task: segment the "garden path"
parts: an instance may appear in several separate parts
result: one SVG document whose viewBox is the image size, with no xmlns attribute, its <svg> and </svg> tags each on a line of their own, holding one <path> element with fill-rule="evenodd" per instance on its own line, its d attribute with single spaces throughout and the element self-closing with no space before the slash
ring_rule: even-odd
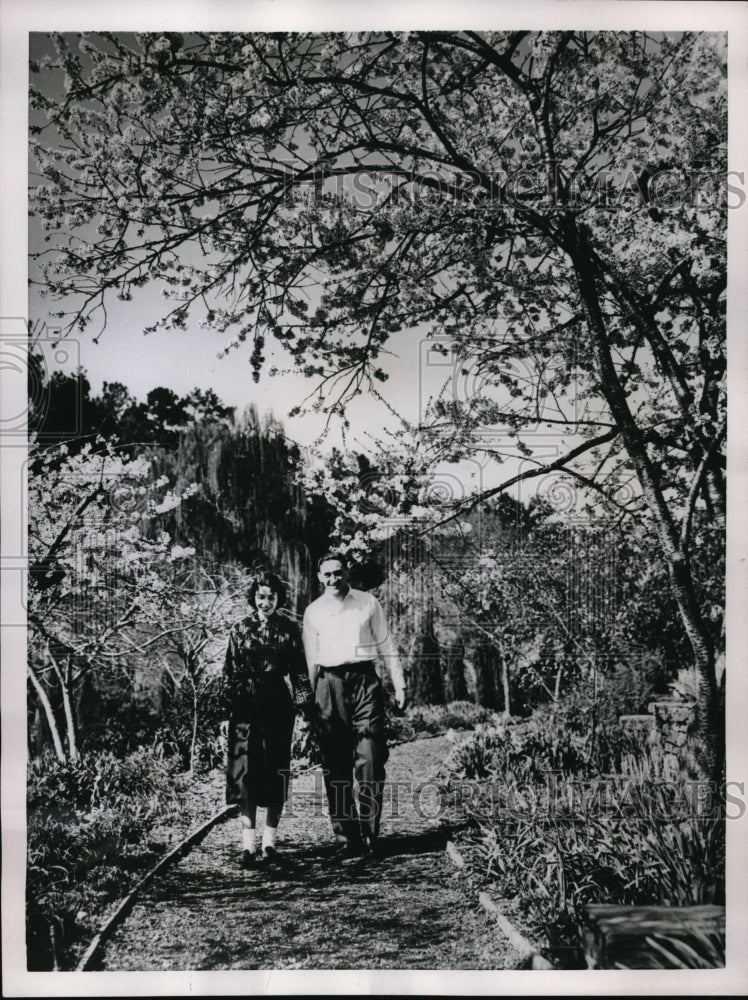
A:
<svg viewBox="0 0 748 1000">
<path fill-rule="evenodd" d="M 239 820 L 234 818 L 214 829 L 207 838 L 145 890 L 127 920 L 113 935 L 96 967 L 107 970 L 370 969 L 503 969 L 516 967 L 518 958 L 466 890 L 444 851 L 449 829 L 446 816 L 440 815 L 434 784 L 422 784 L 434 775 L 449 750 L 448 740 L 440 735 L 391 748 L 379 858 L 337 862 L 332 859 L 332 840 L 320 772 L 312 771 L 294 781 L 289 814 L 283 818 L 277 837 L 284 864 L 245 872 L 239 868 Z M 221 807 L 221 789 L 215 784 L 216 806 Z M 422 785 L 419 796 L 404 791 Z M 391 793 L 396 781 L 401 792 Z"/>
</svg>

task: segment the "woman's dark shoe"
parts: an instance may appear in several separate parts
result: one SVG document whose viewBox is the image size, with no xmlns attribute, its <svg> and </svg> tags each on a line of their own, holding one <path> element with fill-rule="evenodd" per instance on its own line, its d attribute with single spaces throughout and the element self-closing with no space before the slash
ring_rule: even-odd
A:
<svg viewBox="0 0 748 1000">
<path fill-rule="evenodd" d="M 362 838 L 363 842 L 363 852 L 366 857 L 375 857 L 379 854 L 377 838 L 369 834 L 364 834 Z"/>
<path fill-rule="evenodd" d="M 263 861 L 266 863 L 277 863 L 278 859 L 278 854 L 275 848 L 271 846 L 268 846 L 263 849 Z"/>
<path fill-rule="evenodd" d="M 246 870 L 254 868 L 256 866 L 257 858 L 256 852 L 252 852 L 248 850 L 243 850 L 240 865 L 242 869 Z"/>
</svg>

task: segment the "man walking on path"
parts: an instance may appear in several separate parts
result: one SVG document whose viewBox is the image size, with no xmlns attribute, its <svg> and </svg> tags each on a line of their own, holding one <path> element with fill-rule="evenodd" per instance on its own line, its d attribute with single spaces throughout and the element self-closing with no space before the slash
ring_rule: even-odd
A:
<svg viewBox="0 0 748 1000">
<path fill-rule="evenodd" d="M 312 688 L 315 693 L 317 731 L 325 772 L 325 782 L 331 821 L 341 856 L 351 856 L 373 850 L 379 832 L 386 761 L 388 757 L 384 728 L 383 688 L 374 663 L 375 658 L 383 660 L 390 672 L 398 706 L 405 705 L 405 685 L 397 648 L 386 622 L 381 606 L 372 594 L 350 588 L 347 560 L 341 553 L 329 552 L 318 561 L 318 577 L 325 592 L 305 610 L 303 626 L 303 640 Z M 353 794 L 353 775 L 358 783 L 358 809 Z"/>
</svg>

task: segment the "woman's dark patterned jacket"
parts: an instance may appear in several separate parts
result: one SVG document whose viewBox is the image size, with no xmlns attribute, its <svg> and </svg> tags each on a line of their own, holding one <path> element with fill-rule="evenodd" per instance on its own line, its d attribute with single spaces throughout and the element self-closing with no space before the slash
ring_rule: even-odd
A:
<svg viewBox="0 0 748 1000">
<path fill-rule="evenodd" d="M 225 715 L 238 719 L 251 717 L 264 700 L 263 693 L 277 687 L 278 682 L 286 676 L 290 680 L 294 708 L 307 706 L 311 700 L 311 691 L 299 628 L 287 618 L 276 613 L 266 621 L 254 613 L 232 627 L 224 666 L 222 692 Z"/>
</svg>

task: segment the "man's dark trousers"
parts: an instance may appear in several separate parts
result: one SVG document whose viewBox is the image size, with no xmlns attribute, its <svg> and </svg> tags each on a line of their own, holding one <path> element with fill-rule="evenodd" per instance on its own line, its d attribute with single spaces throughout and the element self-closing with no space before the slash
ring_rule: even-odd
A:
<svg viewBox="0 0 748 1000">
<path fill-rule="evenodd" d="M 385 724 L 382 685 L 371 660 L 329 668 L 320 668 L 315 689 L 317 731 L 325 774 L 325 782 L 331 821 L 335 836 L 339 843 L 359 846 L 362 836 L 373 842 L 378 835 L 381 817 L 385 768 L 388 755 L 384 729 Z M 358 783 L 358 810 L 353 793 L 353 775 Z"/>
</svg>

